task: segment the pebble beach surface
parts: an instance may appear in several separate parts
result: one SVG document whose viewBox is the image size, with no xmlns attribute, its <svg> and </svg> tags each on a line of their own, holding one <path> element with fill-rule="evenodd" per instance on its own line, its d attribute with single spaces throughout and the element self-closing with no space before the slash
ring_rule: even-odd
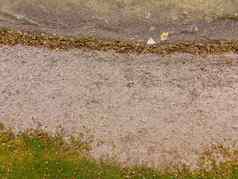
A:
<svg viewBox="0 0 238 179">
<path fill-rule="evenodd" d="M 112 51 L 103 52 L 75 49 L 67 51 L 50 50 L 45 48 L 26 47 L 21 45 L 11 46 L 0 45 L 0 122 L 16 131 L 23 131 L 30 128 L 43 129 L 51 133 L 62 131 L 65 137 L 80 134 L 87 140 L 93 140 L 91 154 L 96 158 L 114 158 L 121 163 L 126 165 L 135 164 L 142 164 L 150 166 L 165 166 L 180 163 L 196 167 L 199 156 L 204 150 L 214 144 L 221 144 L 225 146 L 235 146 L 237 139 L 237 100 L 237 82 L 238 78 L 237 69 L 238 56 L 236 54 L 210 55 L 204 57 L 188 54 L 177 54 L 164 56 L 154 55 L 117 54 Z"/>
</svg>

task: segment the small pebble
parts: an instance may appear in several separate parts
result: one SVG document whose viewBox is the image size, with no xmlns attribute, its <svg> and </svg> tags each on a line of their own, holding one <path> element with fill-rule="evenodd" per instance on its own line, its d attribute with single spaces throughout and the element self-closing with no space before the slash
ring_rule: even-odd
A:
<svg viewBox="0 0 238 179">
<path fill-rule="evenodd" d="M 153 38 L 149 38 L 147 42 L 147 45 L 152 45 L 156 44 L 156 43 Z"/>
</svg>

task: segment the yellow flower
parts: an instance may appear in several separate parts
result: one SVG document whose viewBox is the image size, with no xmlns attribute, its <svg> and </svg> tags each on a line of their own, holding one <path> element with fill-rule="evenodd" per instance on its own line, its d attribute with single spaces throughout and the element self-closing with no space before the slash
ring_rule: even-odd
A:
<svg viewBox="0 0 238 179">
<path fill-rule="evenodd" d="M 162 32 L 160 36 L 160 40 L 163 41 L 164 41 L 168 40 L 169 32 Z"/>
</svg>

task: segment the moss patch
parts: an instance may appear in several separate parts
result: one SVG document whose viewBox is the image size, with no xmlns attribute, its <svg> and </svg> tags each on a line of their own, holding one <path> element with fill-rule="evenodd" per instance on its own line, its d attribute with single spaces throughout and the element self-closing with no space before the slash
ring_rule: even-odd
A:
<svg viewBox="0 0 238 179">
<path fill-rule="evenodd" d="M 118 53 L 152 53 L 164 55 L 175 53 L 205 54 L 218 54 L 228 52 L 238 52 L 238 41 L 234 40 L 229 41 L 227 40 L 211 40 L 189 41 L 183 41 L 171 43 L 167 42 L 162 42 L 158 44 L 149 46 L 144 43 L 131 41 L 125 41 L 105 39 L 99 39 L 92 37 L 64 37 L 47 34 L 42 33 L 24 32 L 17 31 L 6 29 L 0 29 L 0 44 L 9 45 L 13 45 L 20 44 L 30 46 L 39 47 L 43 47 L 51 49 L 58 49 L 65 50 L 75 48 L 81 48 L 93 50 L 105 51 L 112 50 Z"/>
</svg>

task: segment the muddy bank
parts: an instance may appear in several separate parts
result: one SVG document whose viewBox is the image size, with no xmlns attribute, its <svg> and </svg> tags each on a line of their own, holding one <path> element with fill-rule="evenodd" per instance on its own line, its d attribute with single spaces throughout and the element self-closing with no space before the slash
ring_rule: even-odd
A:
<svg viewBox="0 0 238 179">
<path fill-rule="evenodd" d="M 40 1 L 36 0 L 1 0 L 0 7 L 0 27 L 11 27 L 17 29 L 54 33 L 62 35 L 87 36 L 95 36 L 101 38 L 108 38 L 130 40 L 139 40 L 144 41 L 151 37 L 159 41 L 161 32 L 169 32 L 169 40 L 173 41 L 180 40 L 195 40 L 207 38 L 216 39 L 237 39 L 238 35 L 237 29 L 238 25 L 237 19 L 238 7 L 237 2 L 233 0 L 178 0 L 169 1 L 165 0 L 160 1 L 154 0 L 144 1 L 132 0 L 126 1 L 122 0 L 114 1 L 110 0 L 104 1 L 86 0 L 67 0 L 63 1 L 55 0 Z"/>
<path fill-rule="evenodd" d="M 193 167 L 197 165 L 197 159 L 202 151 L 213 144 L 221 144 L 225 146 L 235 146 L 238 139 L 237 108 L 238 94 L 237 87 L 238 81 L 237 66 L 238 58 L 236 54 L 225 54 L 218 56 L 199 57 L 187 54 L 176 54 L 171 56 L 120 54 L 109 52 L 73 50 L 67 51 L 56 51 L 43 48 L 26 47 L 17 45 L 13 47 L 1 46 L 0 51 L 0 122 L 17 131 L 21 131 L 30 128 L 43 129 L 52 133 L 60 130 L 66 136 L 74 134 L 81 134 L 89 139 L 93 138 L 93 147 L 91 154 L 96 158 L 113 158 L 125 165 L 136 164 L 143 164 L 154 167 L 158 166 L 162 167 L 180 163 Z"/>
</svg>

